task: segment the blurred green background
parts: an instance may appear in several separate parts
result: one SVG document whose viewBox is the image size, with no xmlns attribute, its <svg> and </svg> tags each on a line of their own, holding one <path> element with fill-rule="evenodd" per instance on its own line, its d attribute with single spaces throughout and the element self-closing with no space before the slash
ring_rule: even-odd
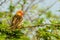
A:
<svg viewBox="0 0 60 40">
<path fill-rule="evenodd" d="M 60 40 L 60 5 L 59 7 L 60 3 L 60 0 L 0 0 L 0 40 Z M 18 10 L 23 10 L 24 11 L 24 15 L 22 24 L 22 28 L 18 30 L 17 28 L 15 31 L 9 30 L 11 23 L 12 18 L 15 14 L 17 11 Z"/>
</svg>

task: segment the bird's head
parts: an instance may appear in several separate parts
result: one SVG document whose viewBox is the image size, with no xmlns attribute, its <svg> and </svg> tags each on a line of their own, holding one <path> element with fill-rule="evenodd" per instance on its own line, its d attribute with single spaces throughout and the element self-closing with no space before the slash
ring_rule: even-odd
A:
<svg viewBox="0 0 60 40">
<path fill-rule="evenodd" d="M 18 10 L 16 14 L 22 17 L 24 14 L 22 10 L 19 10 L 19 12 Z"/>
</svg>

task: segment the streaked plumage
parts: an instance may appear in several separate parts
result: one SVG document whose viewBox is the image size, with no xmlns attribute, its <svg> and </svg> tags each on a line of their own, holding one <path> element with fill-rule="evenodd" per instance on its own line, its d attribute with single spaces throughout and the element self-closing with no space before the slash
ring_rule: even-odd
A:
<svg viewBox="0 0 60 40">
<path fill-rule="evenodd" d="M 23 19 L 23 12 L 22 11 L 18 11 L 14 17 L 12 19 L 11 25 L 11 29 L 15 29 L 18 28 L 18 25 L 21 24 L 21 23 Z"/>
</svg>

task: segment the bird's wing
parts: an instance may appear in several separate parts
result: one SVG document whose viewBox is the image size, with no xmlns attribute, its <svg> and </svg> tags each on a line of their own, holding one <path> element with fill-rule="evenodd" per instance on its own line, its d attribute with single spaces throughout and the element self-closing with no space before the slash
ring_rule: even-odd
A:
<svg viewBox="0 0 60 40">
<path fill-rule="evenodd" d="M 18 16 L 15 15 L 13 18 L 12 22 L 13 23 L 11 24 L 17 26 L 20 22 L 21 24 L 22 18 L 23 17 Z"/>
<path fill-rule="evenodd" d="M 14 25 L 16 24 L 17 20 L 16 14 L 12 19 L 12 20 L 11 24 Z"/>
</svg>

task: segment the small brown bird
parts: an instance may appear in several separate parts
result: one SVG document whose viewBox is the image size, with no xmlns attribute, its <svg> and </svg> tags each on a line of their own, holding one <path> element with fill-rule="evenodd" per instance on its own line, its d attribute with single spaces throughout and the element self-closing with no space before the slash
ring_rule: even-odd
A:
<svg viewBox="0 0 60 40">
<path fill-rule="evenodd" d="M 20 10 L 18 11 L 17 11 L 15 15 L 12 19 L 11 26 L 10 25 L 11 29 L 21 28 L 17 25 L 21 24 L 21 23 L 23 19 L 23 12 L 24 11 Z"/>
</svg>

